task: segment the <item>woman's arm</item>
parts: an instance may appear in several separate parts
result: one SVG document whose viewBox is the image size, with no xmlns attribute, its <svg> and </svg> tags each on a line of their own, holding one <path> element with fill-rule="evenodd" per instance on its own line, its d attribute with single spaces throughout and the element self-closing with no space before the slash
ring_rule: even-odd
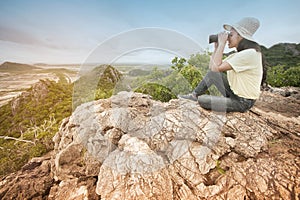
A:
<svg viewBox="0 0 300 200">
<path fill-rule="evenodd" d="M 228 36 L 228 34 L 224 32 L 218 34 L 218 43 L 215 43 L 215 48 L 210 60 L 209 67 L 210 70 L 216 72 L 221 72 L 229 70 L 233 69 L 232 68 L 229 63 L 225 62 L 222 61 L 223 54 L 226 43 Z"/>
</svg>

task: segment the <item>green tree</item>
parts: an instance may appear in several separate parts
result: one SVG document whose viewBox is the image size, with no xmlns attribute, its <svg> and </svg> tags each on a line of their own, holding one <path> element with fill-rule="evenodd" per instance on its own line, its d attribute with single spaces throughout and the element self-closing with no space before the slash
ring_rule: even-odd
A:
<svg viewBox="0 0 300 200">
<path fill-rule="evenodd" d="M 182 94 L 190 93 L 192 90 L 193 89 L 191 85 L 188 81 L 180 72 L 174 71 L 169 75 L 167 76 L 162 80 L 162 85 L 163 85 L 170 89 L 175 95 Z"/>
<path fill-rule="evenodd" d="M 199 69 L 192 65 L 187 65 L 180 70 L 180 74 L 182 74 L 185 79 L 189 82 L 192 88 L 195 88 L 201 80 L 203 76 L 202 75 L 201 71 Z"/>
<path fill-rule="evenodd" d="M 204 52 L 206 53 L 200 54 L 201 53 L 193 54 L 191 55 L 188 61 L 188 64 L 195 66 L 200 69 L 200 70 L 202 74 L 206 74 L 209 68 L 210 56 L 208 52 Z"/>
<path fill-rule="evenodd" d="M 170 67 L 174 70 L 179 71 L 183 68 L 184 68 L 184 67 L 186 63 L 186 59 L 182 58 L 178 59 L 178 57 L 176 57 L 172 60 L 172 64 L 174 64 Z"/>
</svg>

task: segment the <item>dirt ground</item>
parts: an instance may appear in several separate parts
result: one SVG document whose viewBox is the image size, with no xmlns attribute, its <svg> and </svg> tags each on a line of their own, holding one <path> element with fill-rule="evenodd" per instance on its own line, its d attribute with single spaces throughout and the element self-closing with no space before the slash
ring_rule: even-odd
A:
<svg viewBox="0 0 300 200">
<path fill-rule="evenodd" d="M 255 107 L 260 109 L 266 112 L 268 112 L 280 115 L 291 118 L 298 118 L 299 121 L 300 119 L 300 88 L 295 89 L 294 87 L 293 92 L 288 93 L 291 94 L 285 98 L 282 93 L 286 94 L 286 92 L 281 91 L 281 94 L 268 91 L 263 91 L 261 94 L 260 98 L 256 101 L 255 106 Z"/>
</svg>

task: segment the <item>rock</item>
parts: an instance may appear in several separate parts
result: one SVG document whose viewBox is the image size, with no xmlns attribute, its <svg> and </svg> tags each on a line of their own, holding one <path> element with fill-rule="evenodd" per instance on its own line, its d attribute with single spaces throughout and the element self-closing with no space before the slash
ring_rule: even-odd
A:
<svg viewBox="0 0 300 200">
<path fill-rule="evenodd" d="M 299 100 L 300 94 L 300 89 L 296 87 L 280 87 L 282 88 L 269 87 L 268 91 L 272 92 L 270 93 L 278 94 L 284 97 L 292 97 Z"/>
<path fill-rule="evenodd" d="M 50 186 L 39 188 L 35 194 L 52 199 L 227 199 L 300 199 L 300 180 L 299 176 L 300 164 L 300 123 L 299 118 L 283 116 L 279 118 L 256 107 L 245 113 L 232 113 L 228 114 L 216 113 L 204 110 L 194 102 L 186 100 L 175 100 L 165 103 L 152 100 L 150 96 L 137 93 L 122 92 L 112 97 L 80 105 L 71 116 L 63 121 L 59 131 L 54 137 L 55 147 L 51 160 L 45 160 L 41 163 L 48 163 L 48 174 L 44 174 L 49 182 Z M 36 171 L 43 171 L 42 164 L 29 164 L 23 167 L 23 172 L 4 179 L 0 182 L 1 188 L 0 197 L 15 198 L 6 186 L 12 185 L 17 188 L 18 184 L 15 180 L 23 176 L 28 179 L 30 174 Z M 32 197 L 32 192 L 23 189 L 21 198 L 25 199 Z M 32 185 L 41 183 L 37 181 Z"/>
<path fill-rule="evenodd" d="M 263 91 L 259 98 L 256 102 L 255 105 L 256 107 L 261 109 L 266 112 L 272 113 L 290 118 L 292 117 L 296 117 L 296 118 L 300 116 L 300 109 L 296 109 L 300 107 L 300 92 L 299 90 L 290 88 L 285 90 L 290 91 L 291 95 L 289 97 L 285 97 L 280 94 L 281 93 L 275 92 L 274 91 L 274 90 L 267 91 Z M 280 91 L 285 91 L 282 87 L 281 89 L 277 89 Z M 296 96 L 298 95 L 299 97 Z"/>
<path fill-rule="evenodd" d="M 62 181 L 52 187 L 48 196 L 46 197 L 50 200 L 82 200 L 89 199 L 96 200 L 100 199 L 100 196 L 95 193 L 95 185 L 96 179 L 94 178 L 88 177 L 90 178 L 82 179 L 77 179 L 79 178 L 72 179 L 68 179 L 64 181 Z"/>
<path fill-rule="evenodd" d="M 30 96 L 31 98 L 31 100 L 35 103 L 42 101 L 46 97 L 49 92 L 49 85 L 51 85 L 51 81 L 48 79 L 44 80 L 42 80 L 38 82 L 31 87 L 31 90 L 28 90 L 24 92 L 16 98 L 12 99 L 12 100 L 10 103 L 12 111 L 12 114 L 15 115 L 19 112 L 20 112 L 20 105 L 24 104 L 24 100 L 29 98 Z"/>
<path fill-rule="evenodd" d="M 22 170 L 12 174 L 8 176 L 0 182 L 0 199 L 4 200 L 7 199 L 42 199 L 49 194 L 49 192 L 54 182 L 53 178 L 51 175 L 51 171 L 50 156 L 45 156 L 41 158 L 34 158 L 22 168 Z"/>
</svg>

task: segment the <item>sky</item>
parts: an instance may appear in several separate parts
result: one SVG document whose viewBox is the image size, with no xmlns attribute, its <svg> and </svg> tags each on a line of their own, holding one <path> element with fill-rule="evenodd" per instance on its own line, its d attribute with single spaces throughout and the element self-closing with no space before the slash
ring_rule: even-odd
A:
<svg viewBox="0 0 300 200">
<path fill-rule="evenodd" d="M 218 0 L 211 1 L 187 0 L 74 0 L 0 0 L 0 63 L 7 61 L 32 64 L 37 63 L 59 64 L 68 63 L 81 63 L 92 61 L 91 57 L 106 57 L 115 62 L 137 61 L 144 60 L 159 62 L 159 59 L 166 61 L 175 55 L 181 55 L 179 49 L 187 48 L 186 53 L 192 52 L 199 47 L 199 52 L 213 47 L 207 43 L 208 35 L 223 31 L 222 24 L 227 23 L 234 23 L 245 17 L 254 17 L 260 20 L 261 26 L 254 35 L 257 42 L 269 48 L 273 45 L 287 42 L 300 43 L 300 11 L 300 0 L 237 0 L 228 0 L 224 1 Z M 130 46 L 127 41 L 135 44 Z M 123 45 L 129 45 L 126 49 Z"/>
</svg>

